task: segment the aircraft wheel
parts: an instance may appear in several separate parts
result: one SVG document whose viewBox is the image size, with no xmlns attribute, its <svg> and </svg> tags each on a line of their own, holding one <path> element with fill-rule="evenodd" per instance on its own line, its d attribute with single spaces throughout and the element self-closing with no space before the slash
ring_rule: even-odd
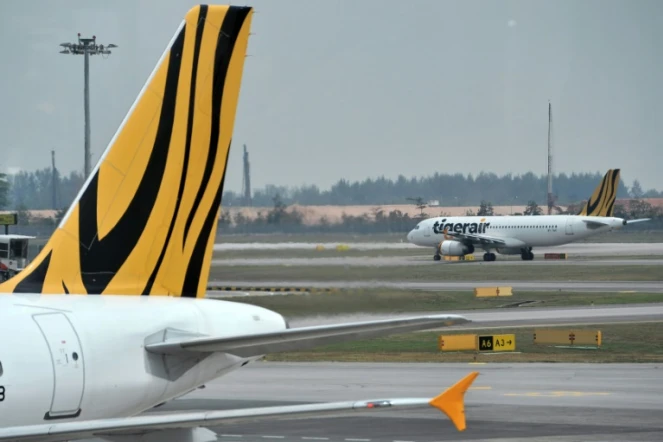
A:
<svg viewBox="0 0 663 442">
<path fill-rule="evenodd" d="M 534 254 L 530 251 L 525 251 L 521 253 L 521 259 L 524 260 L 533 260 L 534 258 Z"/>
<path fill-rule="evenodd" d="M 485 253 L 483 256 L 484 261 L 490 262 L 491 261 L 495 261 L 496 257 L 497 256 L 493 253 Z"/>
<path fill-rule="evenodd" d="M 440 261 L 441 259 L 441 255 L 439 254 L 435 254 L 434 256 L 434 260 L 436 261 Z"/>
</svg>

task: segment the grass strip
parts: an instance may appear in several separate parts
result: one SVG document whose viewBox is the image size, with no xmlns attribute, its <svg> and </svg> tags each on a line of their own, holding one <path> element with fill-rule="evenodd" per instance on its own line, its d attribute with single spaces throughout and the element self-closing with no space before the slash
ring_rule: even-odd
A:
<svg viewBox="0 0 663 442">
<path fill-rule="evenodd" d="M 472 263 L 453 263 L 453 265 L 427 266 L 357 267 L 349 266 L 291 266 L 287 265 L 269 266 L 212 266 L 210 274 L 210 280 L 247 281 L 368 281 L 372 280 L 389 281 L 509 281 L 513 280 L 530 281 L 663 281 L 663 273 L 661 265 L 601 265 L 583 266 L 561 265 L 511 266 L 497 266 L 490 263 L 476 262 Z"/>
<path fill-rule="evenodd" d="M 299 361 L 304 362 L 327 361 L 350 362 L 475 362 L 484 363 L 529 362 L 574 363 L 663 362 L 663 321 L 654 323 L 601 325 L 590 327 L 562 327 L 571 330 L 601 330 L 603 343 L 600 349 L 578 349 L 558 348 L 554 346 L 534 345 L 533 334 L 536 329 L 550 329 L 552 327 L 503 329 L 480 333 L 490 335 L 514 333 L 516 337 L 516 353 L 494 353 L 490 354 L 470 352 L 440 352 L 437 347 L 438 335 L 478 333 L 474 331 L 463 332 L 450 329 L 446 331 L 413 333 L 360 341 L 323 347 L 313 350 L 268 355 L 266 359 L 272 361 Z"/>
<path fill-rule="evenodd" d="M 429 291 L 385 289 L 358 289 L 354 290 L 341 290 L 329 293 L 311 293 L 239 297 L 227 298 L 230 300 L 255 305 L 276 311 L 289 318 L 325 315 L 331 316 L 358 313 L 393 313 L 420 312 L 445 312 L 462 310 L 508 308 L 524 302 L 526 307 L 553 307 L 630 304 L 663 302 L 663 293 L 610 293 L 588 292 L 514 292 L 513 296 L 506 297 L 480 298 L 475 297 L 472 291 Z"/>
</svg>

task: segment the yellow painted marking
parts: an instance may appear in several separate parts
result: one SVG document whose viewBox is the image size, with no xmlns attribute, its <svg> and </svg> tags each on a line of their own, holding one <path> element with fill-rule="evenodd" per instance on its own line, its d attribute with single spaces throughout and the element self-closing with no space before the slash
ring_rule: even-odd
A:
<svg viewBox="0 0 663 442">
<path fill-rule="evenodd" d="M 476 334 L 463 334 L 461 335 L 440 335 L 438 338 L 438 349 L 441 351 L 476 350 Z"/>
<path fill-rule="evenodd" d="M 475 387 L 471 387 L 468 389 L 473 390 L 492 390 L 492 387 L 488 386 L 477 386 Z"/>
<path fill-rule="evenodd" d="M 487 363 L 485 362 L 471 362 L 467 364 L 471 365 L 484 365 Z"/>
</svg>

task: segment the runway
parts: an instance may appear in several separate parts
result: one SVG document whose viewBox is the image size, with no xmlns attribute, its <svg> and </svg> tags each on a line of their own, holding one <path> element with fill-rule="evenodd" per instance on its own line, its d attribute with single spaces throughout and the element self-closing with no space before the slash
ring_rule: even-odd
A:
<svg viewBox="0 0 663 442">
<path fill-rule="evenodd" d="M 265 441 L 271 439 L 294 441 L 393 442 L 397 441 L 426 442 L 447 440 L 478 441 L 661 441 L 663 437 L 661 368 L 654 364 L 496 364 L 474 365 L 462 364 L 272 363 L 258 362 L 220 379 L 199 390 L 165 405 L 157 410 L 203 410 L 330 401 L 407 397 L 433 397 L 471 371 L 480 371 L 480 375 L 466 395 L 467 431 L 458 433 L 447 418 L 435 410 L 415 410 L 399 413 L 388 411 L 374 414 L 324 418 L 307 418 L 246 424 L 234 424 L 213 428 L 223 441 Z"/>
<path fill-rule="evenodd" d="M 458 314 L 464 316 L 472 322 L 456 326 L 452 329 L 480 329 L 543 326 L 610 324 L 663 321 L 663 303 L 642 304 L 586 307 L 552 307 L 546 308 L 526 307 L 491 309 L 482 309 L 439 312 Z M 405 312 L 403 313 L 377 314 L 366 314 L 362 313 L 296 318 L 289 318 L 289 323 L 294 327 L 299 327 L 339 323 L 376 320 L 399 317 L 406 317 L 431 314 L 431 312 Z"/>
<path fill-rule="evenodd" d="M 250 250 L 315 250 L 317 246 L 322 246 L 326 249 L 334 250 L 339 245 L 349 246 L 350 250 L 389 250 L 420 249 L 424 255 L 427 249 L 405 242 L 350 242 L 342 243 L 338 242 L 328 243 L 300 242 L 269 243 L 265 242 L 255 242 L 253 243 L 223 243 L 214 245 L 214 252 Z M 663 255 L 663 243 L 570 243 L 563 246 L 534 248 L 533 253 L 537 254 L 550 253 L 567 253 L 573 256 L 606 256 L 619 255 L 642 256 Z"/>
<path fill-rule="evenodd" d="M 369 257 L 329 257 L 307 258 L 243 258 L 215 259 L 211 261 L 211 266 L 286 266 L 290 267 L 297 266 L 331 266 L 386 267 L 426 266 L 437 265 L 455 265 L 522 266 L 540 265 L 585 266 L 625 266 L 648 265 L 663 265 L 663 259 L 650 258 L 646 259 L 606 259 L 590 260 L 586 259 L 554 260 L 544 260 L 522 261 L 520 257 L 507 257 L 500 255 L 496 261 L 484 263 L 480 255 L 475 254 L 476 261 L 434 261 L 432 256 L 391 256 Z"/>
<path fill-rule="evenodd" d="M 208 282 L 208 287 L 230 286 L 235 287 L 301 287 L 316 288 L 365 289 L 384 288 L 437 291 L 445 291 L 472 290 L 477 287 L 511 286 L 514 290 L 529 291 L 564 291 L 587 292 L 608 292 L 631 291 L 653 293 L 663 293 L 663 283 L 659 281 L 612 281 L 608 282 L 598 281 L 486 281 L 479 282 L 457 281 L 424 282 L 410 281 L 383 281 L 379 280 L 357 281 L 298 281 L 294 282 L 280 281 L 265 281 L 261 282 L 243 281 L 217 281 Z"/>
</svg>

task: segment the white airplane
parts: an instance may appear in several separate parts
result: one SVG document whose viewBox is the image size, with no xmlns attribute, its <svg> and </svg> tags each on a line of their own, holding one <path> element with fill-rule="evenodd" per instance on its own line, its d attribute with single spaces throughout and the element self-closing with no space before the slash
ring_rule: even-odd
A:
<svg viewBox="0 0 663 442">
<path fill-rule="evenodd" d="M 179 441 L 200 442 L 216 440 L 214 433 L 204 427 L 232 422 L 319 413 L 368 411 L 433 405 L 448 415 L 458 430 L 465 429 L 463 395 L 477 375 L 474 371 L 438 397 L 316 404 L 238 410 L 139 415 L 160 404 L 186 394 L 269 353 L 310 348 L 314 346 L 390 334 L 443 327 L 468 322 L 462 315 L 438 315 L 290 329 L 281 314 L 247 304 L 201 299 L 205 295 L 252 14 L 251 7 L 201 5 L 190 9 L 94 170 L 43 250 L 23 271 L 0 285 L 0 394 L 0 441 L 52 441 L 98 438 L 113 441 Z"/>
<path fill-rule="evenodd" d="M 421 246 L 435 248 L 434 260 L 440 260 L 442 255 L 461 256 L 474 253 L 475 249 L 484 249 L 483 261 L 493 261 L 497 258 L 491 250 L 507 255 L 521 255 L 522 260 L 531 260 L 535 257 L 532 252 L 533 247 L 556 246 L 574 242 L 604 232 L 620 228 L 628 224 L 650 220 L 648 219 L 627 220 L 613 217 L 614 206 L 619 180 L 620 169 L 608 171 L 594 192 L 578 215 L 512 216 L 488 216 L 436 217 L 421 221 L 407 234 L 408 242 Z"/>
</svg>

